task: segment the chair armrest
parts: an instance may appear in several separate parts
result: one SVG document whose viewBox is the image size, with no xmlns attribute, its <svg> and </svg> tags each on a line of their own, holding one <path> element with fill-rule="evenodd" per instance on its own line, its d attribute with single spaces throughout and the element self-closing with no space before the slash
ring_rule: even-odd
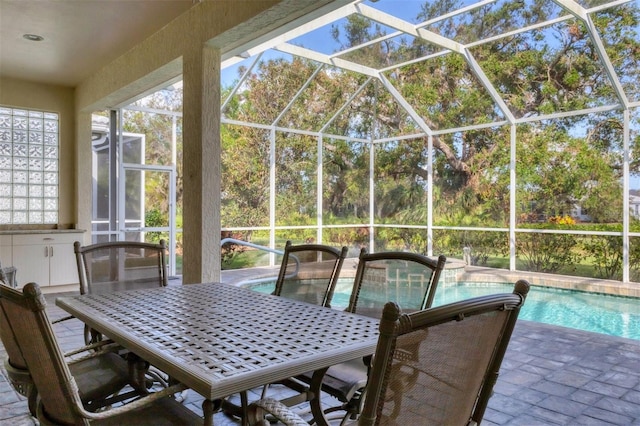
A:
<svg viewBox="0 0 640 426">
<path fill-rule="evenodd" d="M 118 353 L 122 348 L 121 346 L 110 340 L 106 340 L 87 345 L 71 351 L 64 353 L 64 356 L 68 365 L 72 365 L 89 359 L 99 357 L 108 352 Z M 82 354 L 84 355 L 77 356 L 77 355 Z"/>
<path fill-rule="evenodd" d="M 67 316 L 51 321 L 52 324 L 56 324 L 65 321 L 70 320 L 76 318 L 72 315 L 68 315 L 70 316 Z"/>
<path fill-rule="evenodd" d="M 264 398 L 250 404 L 248 414 L 250 425 L 268 426 L 271 424 L 264 418 L 266 414 L 270 414 L 287 426 L 308 426 L 309 424 L 297 414 L 290 410 L 287 406 L 276 400 L 271 398 Z"/>
<path fill-rule="evenodd" d="M 82 417 L 91 420 L 98 420 L 105 419 L 137 409 L 166 397 L 171 397 L 176 393 L 181 392 L 188 387 L 182 384 L 178 384 L 148 395 L 137 400 L 124 405 L 98 412 L 90 412 L 85 409 L 79 400 L 76 401 L 76 408 Z"/>
<path fill-rule="evenodd" d="M 98 354 L 102 352 L 115 352 L 121 349 L 121 346 L 115 343 L 111 340 L 104 340 L 102 341 L 83 346 L 74 350 L 69 351 L 63 354 L 66 359 L 85 352 L 90 352 Z M 76 362 L 79 358 L 74 358 L 71 362 Z M 88 358 L 94 356 L 90 354 L 91 355 L 85 356 Z"/>
</svg>

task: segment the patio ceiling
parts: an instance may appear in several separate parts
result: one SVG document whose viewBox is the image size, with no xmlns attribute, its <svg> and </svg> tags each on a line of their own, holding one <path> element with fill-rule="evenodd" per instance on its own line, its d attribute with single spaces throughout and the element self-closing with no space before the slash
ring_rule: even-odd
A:
<svg viewBox="0 0 640 426">
<path fill-rule="evenodd" d="M 339 70 L 361 74 L 369 78 L 361 88 L 374 82 L 385 89 L 405 111 L 419 133 L 431 135 L 444 130 L 431 128 L 421 117 L 412 103 L 404 97 L 393 80 L 394 71 L 422 62 L 432 61 L 445 55 L 461 55 L 466 65 L 470 81 L 460 83 L 480 88 L 493 102 L 495 112 L 493 122 L 478 124 L 484 127 L 581 114 L 597 111 L 624 110 L 640 105 L 640 90 L 634 75 L 627 75 L 627 69 L 613 64 L 607 53 L 606 34 L 599 33 L 594 21 L 600 13 L 609 9 L 624 7 L 638 7 L 640 0 L 554 0 L 542 1 L 520 0 L 512 10 L 518 17 L 510 21 L 521 24 L 516 28 L 490 27 L 478 38 L 463 30 L 466 24 L 482 22 L 486 16 L 512 2 L 501 0 L 462 1 L 460 8 L 444 11 L 438 16 L 431 16 L 426 20 L 417 19 L 424 13 L 425 0 L 358 0 L 299 27 L 291 29 L 267 41 L 223 55 L 223 84 L 233 81 L 235 86 L 223 106 L 223 119 L 227 103 L 242 86 L 244 80 L 256 67 L 260 60 L 277 59 L 291 60 L 295 57 L 305 58 L 318 64 L 318 69 L 299 90 L 297 98 L 312 81 L 320 70 Z M 558 110 L 544 115 L 527 113 L 522 115 L 509 101 L 511 94 L 498 86 L 485 69 L 485 64 L 474 56 L 474 50 L 480 46 L 505 41 L 518 36 L 529 36 L 532 51 L 543 46 L 560 46 L 563 37 L 570 36 L 576 25 L 588 31 L 588 48 L 595 53 L 594 67 L 600 67 L 603 76 L 601 84 L 610 86 L 610 97 L 606 99 L 594 99 L 587 110 Z M 333 38 L 333 30 L 345 25 L 349 16 L 357 16 L 370 24 L 369 39 L 349 47 L 347 40 Z M 374 55 L 367 55 L 367 49 L 375 49 L 383 44 L 401 46 L 422 45 L 420 56 L 408 56 L 417 49 L 406 49 L 407 55 L 395 55 L 392 63 L 377 63 Z M 276 126 L 296 100 L 295 97 L 273 122 L 260 124 Z M 339 112 L 327 120 L 322 128 L 309 130 L 324 132 Z M 636 28 L 634 38 L 640 37 Z M 347 103 L 356 98 L 356 93 Z"/>
<path fill-rule="evenodd" d="M 74 87 L 89 76 L 133 47 L 191 8 L 198 1 L 190 0 L 157 0 L 135 1 L 102 0 L 72 1 L 10 0 L 0 0 L 0 75 L 30 81 Z M 34 42 L 23 38 L 24 33 L 42 36 L 43 40 Z"/>
</svg>

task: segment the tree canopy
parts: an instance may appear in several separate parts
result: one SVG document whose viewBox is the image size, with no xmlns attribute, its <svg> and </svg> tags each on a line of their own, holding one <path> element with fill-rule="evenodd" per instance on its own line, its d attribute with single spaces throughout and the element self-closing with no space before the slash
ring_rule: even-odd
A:
<svg viewBox="0 0 640 426">
<path fill-rule="evenodd" d="M 382 74 L 433 132 L 434 224 L 452 224 L 464 217 L 470 226 L 508 226 L 509 196 L 510 128 L 498 102 L 502 101 L 516 120 L 621 104 L 584 21 L 574 18 L 477 44 L 467 50 L 480 67 L 475 70 L 463 55 L 453 52 L 437 55 L 438 49 L 421 39 L 388 39 L 339 56 L 362 65 L 388 66 L 410 58 L 431 57 L 386 71 Z M 320 64 L 309 60 L 284 56 L 259 62 L 223 114 L 234 120 L 327 134 L 322 138 L 323 174 L 323 213 L 328 221 L 342 219 L 355 224 L 369 211 L 369 155 L 374 154 L 375 216 L 378 223 L 425 223 L 428 167 L 428 137 L 380 79 L 367 80 L 367 76 L 326 65 L 307 83 Z M 519 217 L 525 222 L 533 218 L 569 214 L 579 204 L 595 222 L 620 222 L 622 215 L 622 111 L 616 108 L 603 112 L 527 121 L 517 125 L 516 166 Z M 257 225 L 267 219 L 269 130 L 229 124 L 225 128 L 225 187 L 226 226 Z M 276 138 L 277 218 L 286 222 L 284 215 L 305 215 L 311 224 L 315 221 L 315 173 L 317 150 L 316 138 L 282 130 Z M 437 22 L 426 29 L 453 40 L 469 43 L 553 18 L 558 6 L 551 2 L 537 0 L 530 2 L 507 2 L 479 7 L 468 14 Z M 640 77 L 639 11 L 629 4 L 592 13 L 593 22 L 606 48 L 606 53 L 631 96 L 638 96 L 632 82 Z M 386 35 L 387 28 L 356 13 L 331 29 L 340 51 Z M 428 21 L 463 5 L 454 0 L 426 1 L 415 22 Z M 484 78 L 497 90 L 495 96 L 485 85 Z M 370 151 L 370 140 L 383 140 Z M 484 123 L 497 123 L 486 127 L 466 128 Z M 400 139 L 411 134 L 420 135 L 410 139 Z M 639 142 L 636 133 L 631 144 Z"/>
</svg>

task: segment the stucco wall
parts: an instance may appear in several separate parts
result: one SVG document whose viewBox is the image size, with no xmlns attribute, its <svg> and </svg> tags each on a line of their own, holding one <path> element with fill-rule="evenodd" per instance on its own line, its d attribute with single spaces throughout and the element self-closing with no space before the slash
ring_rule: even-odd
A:
<svg viewBox="0 0 640 426">
<path fill-rule="evenodd" d="M 0 104 L 11 107 L 55 112 L 59 114 L 60 133 L 59 206 L 59 225 L 65 227 L 76 224 L 76 210 L 75 187 L 76 176 L 75 165 L 76 128 L 74 89 L 68 87 L 48 85 L 8 78 L 0 76 Z"/>
</svg>

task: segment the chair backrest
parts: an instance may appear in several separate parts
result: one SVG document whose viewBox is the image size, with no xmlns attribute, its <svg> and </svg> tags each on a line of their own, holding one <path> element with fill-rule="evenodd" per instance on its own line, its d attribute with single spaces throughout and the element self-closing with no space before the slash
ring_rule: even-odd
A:
<svg viewBox="0 0 640 426">
<path fill-rule="evenodd" d="M 420 254 L 405 252 L 390 252 L 368 253 L 362 248 L 359 258 L 359 262 L 347 311 L 376 318 L 380 318 L 386 302 L 391 301 L 398 303 L 407 312 L 420 310 L 431 307 L 440 276 L 446 262 L 446 257 L 442 255 L 435 260 Z"/>
<path fill-rule="evenodd" d="M 6 267 L 0 267 L 0 284 L 4 284 L 15 288 L 17 285 L 17 272 L 16 268 L 12 266 Z"/>
<path fill-rule="evenodd" d="M 529 284 L 523 280 L 516 282 L 514 293 L 483 296 L 408 314 L 402 313 L 396 303 L 390 302 L 385 306 L 380 325 L 380 335 L 374 358 L 374 362 L 367 386 L 367 395 L 359 425 L 426 424 L 448 424 L 463 425 L 481 422 L 494 385 L 520 309 L 529 290 Z"/>
<path fill-rule="evenodd" d="M 74 249 L 76 256 L 81 294 L 96 294 L 124 290 L 158 287 L 167 286 L 166 257 L 166 248 L 165 241 L 161 240 L 158 244 L 122 241 L 101 243 L 85 246 L 81 246 L 79 242 L 74 242 Z"/>
<path fill-rule="evenodd" d="M 0 304 L 0 340 L 8 355 L 8 360 L 11 366 L 23 370 L 27 370 L 27 365 L 20 351 L 15 337 L 8 321 L 7 315 Z M 7 283 L 0 283 L 6 287 Z"/>
<path fill-rule="evenodd" d="M 322 306 L 329 307 L 343 263 L 348 251 L 348 247 L 337 248 L 319 244 L 306 244 L 294 245 L 287 240 L 281 266 L 273 294 L 284 297 Z"/>
<path fill-rule="evenodd" d="M 57 423 L 62 424 L 82 424 L 82 418 L 76 409 L 82 406 L 75 381 L 71 375 L 55 336 L 45 310 L 46 303 L 38 285 L 34 283 L 25 284 L 22 292 L 5 286 L 0 286 L 0 304 L 19 347 L 20 352 L 25 360 L 37 389 L 47 417 Z"/>
</svg>

